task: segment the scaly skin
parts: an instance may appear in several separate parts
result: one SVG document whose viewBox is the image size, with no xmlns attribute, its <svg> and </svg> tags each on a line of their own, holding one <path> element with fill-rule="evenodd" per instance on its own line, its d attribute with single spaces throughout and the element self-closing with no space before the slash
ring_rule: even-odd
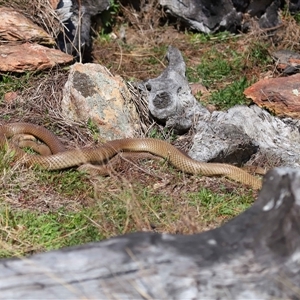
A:
<svg viewBox="0 0 300 300">
<path fill-rule="evenodd" d="M 87 163 L 97 164 L 106 162 L 116 155 L 120 152 L 147 152 L 164 158 L 174 166 L 185 173 L 196 174 L 200 174 L 206 176 L 225 176 L 236 181 L 252 187 L 254 189 L 261 189 L 261 180 L 238 168 L 229 164 L 199 162 L 186 155 L 170 144 L 162 140 L 146 138 L 142 139 L 128 138 L 130 139 L 122 139 L 111 141 L 97 148 L 86 148 L 70 150 L 66 150 L 54 134 L 47 130 L 46 128 L 28 123 L 13 123 L 0 126 L 0 147 L 7 145 L 7 139 L 16 134 L 30 134 L 35 136 L 44 142 L 50 149 L 53 154 L 48 156 L 30 155 L 26 154 L 20 149 L 11 144 L 10 147 L 14 149 L 17 158 L 24 158 L 24 163 L 28 166 L 37 165 L 48 170 L 58 170 L 81 165 Z"/>
</svg>

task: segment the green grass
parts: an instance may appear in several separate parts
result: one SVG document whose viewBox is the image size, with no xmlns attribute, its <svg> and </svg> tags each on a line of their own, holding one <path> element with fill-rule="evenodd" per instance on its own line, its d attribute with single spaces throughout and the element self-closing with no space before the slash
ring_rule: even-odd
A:
<svg viewBox="0 0 300 300">
<path fill-rule="evenodd" d="M 239 55 L 236 51 L 229 49 L 220 53 L 216 48 L 212 48 L 211 50 L 202 56 L 200 65 L 199 63 L 195 69 L 188 68 L 187 75 L 189 81 L 196 82 L 202 82 L 202 84 L 213 91 L 207 102 L 209 102 L 216 105 L 219 109 L 226 109 L 237 104 L 243 104 L 247 103 L 245 96 L 243 94 L 244 89 L 250 85 L 246 78 L 243 74 L 244 74 L 243 56 Z"/>
<path fill-rule="evenodd" d="M 53 205 L 59 206 L 61 201 L 66 201 L 66 204 L 76 198 L 90 198 L 92 193 L 92 186 L 85 175 L 75 170 L 59 171 L 51 172 L 37 169 L 33 170 L 25 169 L 20 166 L 14 166 L 13 160 L 13 156 L 5 151 L 0 151 L 0 178 L 2 182 L 0 189 L 0 257 L 21 256 L 33 253 L 38 252 L 86 243 L 92 241 L 96 241 L 106 238 L 99 229 L 95 220 L 99 220 L 99 211 L 91 207 L 76 206 L 76 200 L 73 205 L 75 209 L 65 208 L 63 204 L 56 211 L 39 211 L 39 207 L 30 204 L 32 201 L 48 197 Z M 19 205 L 23 205 L 24 209 L 16 209 Z"/>
<path fill-rule="evenodd" d="M 201 57 L 201 62 L 195 67 L 187 69 L 187 77 L 190 82 L 196 82 L 201 81 L 207 87 L 217 84 L 223 81 L 228 81 L 238 75 L 240 76 L 243 69 L 243 57 L 236 52 L 235 50 L 231 49 L 226 49 L 221 51 L 214 47 L 212 47 L 211 50 L 205 53 Z"/>
<path fill-rule="evenodd" d="M 299 12 L 295 14 L 294 13 L 293 17 L 297 23 L 298 24 L 300 24 L 300 13 Z"/>
<path fill-rule="evenodd" d="M 86 243 L 103 239 L 103 236 L 95 224 L 89 220 L 95 218 L 93 209 L 84 209 L 77 213 L 61 210 L 54 213 L 46 213 L 42 214 L 24 210 L 17 211 L 3 205 L 2 202 L 0 210 L 0 258 L 14 256 L 20 256 L 27 255 L 31 253 L 49 250 Z"/>
<path fill-rule="evenodd" d="M 14 75 L 6 74 L 0 75 L 0 102 L 4 100 L 3 99 L 4 95 L 8 92 L 19 91 L 26 87 L 27 86 L 32 75 L 32 74 L 28 72 L 22 75 Z"/>
<path fill-rule="evenodd" d="M 214 34 L 196 33 L 188 33 L 189 40 L 191 44 L 200 44 L 212 42 L 215 43 L 221 43 L 227 40 L 235 40 L 236 38 L 233 34 L 227 31 L 222 31 L 224 32 L 219 32 Z"/>
<path fill-rule="evenodd" d="M 158 139 L 167 140 L 170 142 L 171 142 L 175 141 L 178 137 L 178 135 L 174 133 L 173 129 L 165 128 L 163 130 L 159 130 L 159 129 L 154 127 L 154 128 L 151 129 L 147 135 L 147 137 L 152 138 Z"/>
<path fill-rule="evenodd" d="M 250 101 L 248 100 L 247 100 L 243 93 L 245 89 L 249 86 L 250 86 L 250 83 L 244 76 L 236 81 L 228 85 L 224 88 L 212 93 L 210 97 L 210 102 L 217 105 L 219 107 L 224 109 L 229 108 L 235 105 L 241 104 L 245 104 Z"/>
<path fill-rule="evenodd" d="M 244 90 L 257 80 L 255 73 L 249 78 L 249 74 L 252 69 L 259 67 L 261 71 L 267 68 L 268 64 L 271 62 L 271 58 L 268 52 L 268 45 L 256 42 L 249 45 L 246 51 L 240 51 L 236 50 L 236 44 L 231 41 L 225 48 L 223 44 L 220 46 L 214 42 L 210 50 L 202 54 L 200 63 L 195 66 L 187 68 L 187 77 L 189 82 L 200 82 L 211 91 L 211 94 L 206 101 L 209 103 L 213 104 L 219 109 L 227 109 L 235 105 L 242 104 L 248 104 L 249 102 L 243 94 Z M 207 40 L 210 41 L 211 37 Z"/>
<path fill-rule="evenodd" d="M 172 224 L 181 223 L 183 211 L 175 199 L 166 199 L 163 194 L 158 194 L 149 189 L 143 187 L 134 191 L 135 197 L 129 190 L 121 191 L 117 194 L 99 202 L 88 208 L 84 208 L 77 212 L 72 212 L 61 209 L 54 212 L 42 213 L 25 210 L 16 210 L 11 208 L 1 200 L 0 206 L 0 257 L 21 256 L 33 253 L 97 241 L 116 235 L 141 230 L 149 223 L 159 228 L 171 228 Z M 180 202 L 184 204 L 185 208 L 189 207 L 189 211 L 201 212 L 191 221 L 194 223 L 201 222 L 207 225 L 214 224 L 217 218 L 228 219 L 240 213 L 250 206 L 253 201 L 250 195 L 241 197 L 228 193 L 217 195 L 208 190 L 203 188 L 196 192 L 187 194 L 185 199 Z"/>
<path fill-rule="evenodd" d="M 96 125 L 90 117 L 87 122 L 87 128 L 88 128 L 90 132 L 93 137 L 93 140 L 97 142 L 99 141 L 99 129 L 97 125 L 97 123 Z"/>
<path fill-rule="evenodd" d="M 222 195 L 218 195 L 213 193 L 207 189 L 203 188 L 198 192 L 189 194 L 189 204 L 197 206 L 201 206 L 202 210 L 205 211 L 206 216 L 205 217 L 207 221 L 212 221 L 216 216 L 229 217 L 233 217 L 250 207 L 253 202 L 253 198 L 251 194 L 238 195 L 234 193 L 225 193 Z"/>
<path fill-rule="evenodd" d="M 270 45 L 264 43 L 254 42 L 249 46 L 248 50 L 245 54 L 244 56 L 248 63 L 248 68 L 259 67 L 261 71 L 264 71 L 268 65 L 272 63 L 272 59 L 270 55 L 268 50 Z"/>
<path fill-rule="evenodd" d="M 87 176 L 85 173 L 77 171 L 76 169 L 69 169 L 71 170 L 55 171 L 36 170 L 38 176 L 41 183 L 53 185 L 54 190 L 60 194 L 66 196 L 74 196 L 78 194 L 78 192 L 90 195 L 92 192 L 92 187 L 89 180 L 88 181 Z"/>
</svg>

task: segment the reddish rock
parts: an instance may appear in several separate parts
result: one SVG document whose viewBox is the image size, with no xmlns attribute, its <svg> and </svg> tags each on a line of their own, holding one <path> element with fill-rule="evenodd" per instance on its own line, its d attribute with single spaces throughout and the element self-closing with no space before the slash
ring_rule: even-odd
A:
<svg viewBox="0 0 300 300">
<path fill-rule="evenodd" d="M 21 72 L 47 69 L 59 64 L 65 64 L 69 63 L 73 61 L 73 56 L 67 54 L 60 51 L 61 50 L 52 49 L 36 44 L 24 43 L 26 44 L 8 45 L 0 45 L 0 71 L 7 72 Z"/>
<path fill-rule="evenodd" d="M 54 10 L 55 9 L 56 9 L 59 2 L 59 0 L 49 0 L 49 2 Z"/>
<path fill-rule="evenodd" d="M 8 104 L 13 104 L 17 98 L 18 97 L 18 93 L 13 91 L 11 92 L 7 92 L 4 96 L 4 101 Z"/>
<path fill-rule="evenodd" d="M 200 83 L 193 83 L 189 84 L 189 85 L 191 89 L 191 91 L 194 96 L 199 93 L 201 93 L 201 95 L 205 95 L 210 93 L 209 92 L 205 86 Z"/>
<path fill-rule="evenodd" d="M 30 20 L 20 13 L 10 8 L 4 7 L 0 7 L 1 22 L 0 23 L 0 38 L 5 40 L 12 41 L 37 41 L 41 44 L 50 45 L 55 45 L 55 42 L 53 38 L 41 28 L 35 24 Z"/>
<path fill-rule="evenodd" d="M 279 116 L 285 116 L 296 118 L 300 118 L 300 74 L 297 74 L 287 77 L 264 79 L 259 81 L 248 88 L 243 92 L 247 97 L 252 99 L 254 103 L 263 108 L 265 108 Z"/>
</svg>

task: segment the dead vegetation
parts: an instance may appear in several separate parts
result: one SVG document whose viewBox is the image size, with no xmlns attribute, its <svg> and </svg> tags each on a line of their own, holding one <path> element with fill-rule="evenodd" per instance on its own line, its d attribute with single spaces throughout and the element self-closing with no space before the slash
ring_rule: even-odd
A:
<svg viewBox="0 0 300 300">
<path fill-rule="evenodd" d="M 47 0 L 35 0 L 31 1 L 17 0 L 12 1 L 6 0 L 1 0 L 0 5 L 4 6 L 9 7 L 21 13 L 29 19 L 44 29 L 47 33 L 56 38 L 60 30 L 62 30 L 62 25 L 59 21 L 59 19 L 55 11 L 51 5 L 51 1 Z"/>
</svg>

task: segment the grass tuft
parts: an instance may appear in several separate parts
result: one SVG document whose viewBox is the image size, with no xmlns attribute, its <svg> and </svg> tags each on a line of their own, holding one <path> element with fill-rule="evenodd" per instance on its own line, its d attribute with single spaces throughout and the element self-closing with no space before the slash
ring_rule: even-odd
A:
<svg viewBox="0 0 300 300">
<path fill-rule="evenodd" d="M 210 97 L 210 102 L 211 102 L 219 107 L 218 108 L 222 109 L 226 109 L 235 106 L 233 105 L 245 104 L 250 102 L 244 95 L 244 91 L 250 84 L 245 77 L 242 77 L 242 78 L 228 85 L 224 88 L 218 91 L 212 93 Z"/>
</svg>

